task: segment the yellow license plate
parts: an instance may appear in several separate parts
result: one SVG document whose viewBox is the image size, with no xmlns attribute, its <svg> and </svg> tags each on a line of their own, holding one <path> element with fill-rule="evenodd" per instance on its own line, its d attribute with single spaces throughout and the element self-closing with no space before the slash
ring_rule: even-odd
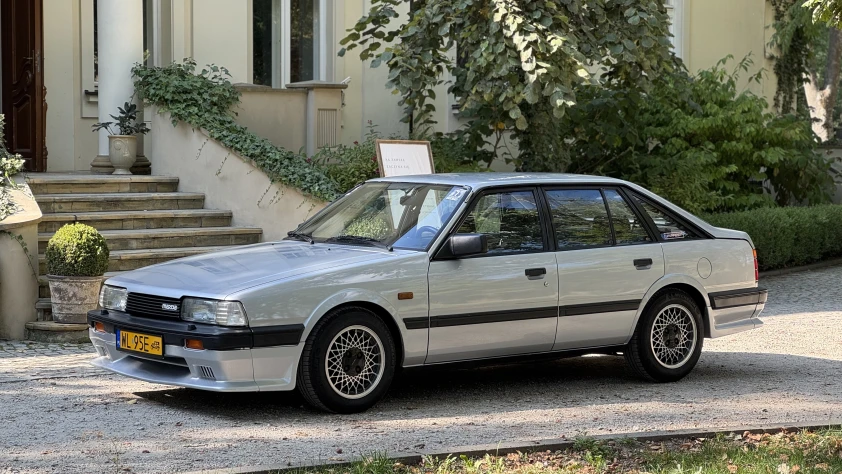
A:
<svg viewBox="0 0 842 474">
<path fill-rule="evenodd" d="M 144 334 L 118 329 L 116 335 L 117 348 L 121 350 L 160 356 L 163 356 L 163 342 L 162 337 Z"/>
</svg>

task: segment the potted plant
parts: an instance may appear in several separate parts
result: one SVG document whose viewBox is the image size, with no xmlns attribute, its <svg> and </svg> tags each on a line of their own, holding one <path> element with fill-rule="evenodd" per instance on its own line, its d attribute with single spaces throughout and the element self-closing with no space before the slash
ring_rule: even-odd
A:
<svg viewBox="0 0 842 474">
<path fill-rule="evenodd" d="M 85 323 L 88 311 L 96 309 L 98 305 L 98 296 L 103 277 L 108 267 L 109 251 L 105 240 L 97 230 L 85 224 L 75 223 L 62 226 L 49 241 L 46 250 L 46 260 L 52 304 L 52 312 L 54 321 L 62 323 Z"/>
<path fill-rule="evenodd" d="M 127 101 L 123 107 L 118 107 L 118 115 L 110 115 L 114 122 L 102 122 L 94 124 L 91 129 L 95 132 L 105 128 L 109 134 L 109 158 L 114 170 L 113 174 L 132 174 L 130 170 L 137 158 L 137 134 L 148 134 L 149 129 L 144 122 L 137 122 L 138 109 L 136 104 Z"/>
</svg>

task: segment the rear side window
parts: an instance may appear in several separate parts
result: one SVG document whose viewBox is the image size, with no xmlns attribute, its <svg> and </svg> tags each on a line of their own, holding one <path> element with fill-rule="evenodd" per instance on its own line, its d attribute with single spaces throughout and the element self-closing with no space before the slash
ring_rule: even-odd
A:
<svg viewBox="0 0 842 474">
<path fill-rule="evenodd" d="M 631 245 L 647 243 L 651 243 L 652 239 L 649 235 L 640 219 L 617 190 L 607 189 L 603 191 L 611 214 L 611 219 L 615 233 L 616 245 Z"/>
<path fill-rule="evenodd" d="M 699 235 L 687 227 L 681 224 L 673 217 L 654 206 L 637 195 L 633 195 L 633 198 L 653 221 L 662 240 L 666 241 L 679 240 L 686 240 L 699 238 Z"/>
<path fill-rule="evenodd" d="M 557 242 L 558 250 L 569 250 L 608 246 L 612 245 L 611 232 L 607 211 L 601 192 L 597 190 L 553 190 L 545 192 L 550 206 Z"/>
</svg>

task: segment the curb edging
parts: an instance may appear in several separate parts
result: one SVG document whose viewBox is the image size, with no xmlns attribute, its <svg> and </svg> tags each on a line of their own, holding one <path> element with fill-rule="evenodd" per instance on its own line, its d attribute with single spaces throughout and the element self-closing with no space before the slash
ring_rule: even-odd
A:
<svg viewBox="0 0 842 474">
<path fill-rule="evenodd" d="M 533 441 L 522 441 L 493 444 L 474 445 L 432 450 L 419 450 L 408 453 L 386 453 L 385 457 L 390 460 L 404 464 L 420 463 L 424 457 L 436 457 L 443 458 L 449 455 L 465 455 L 471 457 L 483 456 L 487 454 L 503 455 L 520 451 L 555 451 L 572 448 L 576 440 L 564 437 Z M 815 430 L 836 426 L 842 426 L 842 420 L 830 420 L 826 422 L 814 422 L 803 424 L 785 423 L 751 427 L 737 427 L 714 429 L 669 430 L 646 432 L 610 434 L 587 436 L 592 439 L 602 441 L 625 439 L 633 439 L 640 442 L 653 441 L 661 441 L 677 438 L 709 438 L 721 434 L 742 434 L 747 432 L 753 434 Z M 194 471 L 184 474 L 269 474 L 320 468 L 334 468 L 347 466 L 364 458 L 355 456 L 346 460 L 325 462 L 309 462 L 278 465 L 270 465 Z"/>
<path fill-rule="evenodd" d="M 783 268 L 779 269 L 760 272 L 759 276 L 762 278 L 767 277 L 772 277 L 790 274 L 800 272 L 820 269 L 833 266 L 842 265 L 842 258 L 835 258 L 833 259 L 825 260 L 805 265 L 800 266 Z"/>
</svg>

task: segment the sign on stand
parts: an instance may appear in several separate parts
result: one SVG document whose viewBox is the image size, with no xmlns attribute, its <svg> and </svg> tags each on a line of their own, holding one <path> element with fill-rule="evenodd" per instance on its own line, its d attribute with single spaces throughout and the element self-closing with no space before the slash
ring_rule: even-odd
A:
<svg viewBox="0 0 842 474">
<path fill-rule="evenodd" d="M 381 177 L 388 177 L 423 174 L 431 174 L 435 172 L 430 142 L 426 141 L 392 140 L 376 140 L 376 151 Z"/>
</svg>

